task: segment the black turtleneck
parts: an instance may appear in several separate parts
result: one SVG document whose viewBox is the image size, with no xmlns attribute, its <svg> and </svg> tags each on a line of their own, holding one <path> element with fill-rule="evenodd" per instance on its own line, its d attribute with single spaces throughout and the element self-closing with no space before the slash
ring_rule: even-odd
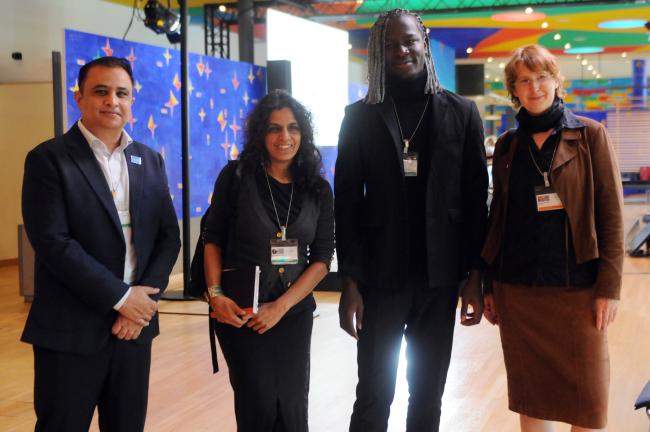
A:
<svg viewBox="0 0 650 432">
<path fill-rule="evenodd" d="M 414 137 L 410 141 L 409 150 L 418 152 L 418 176 L 405 178 L 407 209 L 408 231 L 409 273 L 411 277 L 426 278 L 427 273 L 426 264 L 425 218 L 426 210 L 426 184 L 430 165 L 429 160 L 431 152 L 430 147 L 430 136 L 432 129 L 430 122 L 431 114 L 431 100 Z M 387 82 L 387 89 L 395 105 L 398 120 L 401 126 L 403 137 L 407 139 L 411 137 L 425 108 L 427 99 L 430 95 L 424 93 L 426 82 L 426 70 L 419 77 L 409 80 L 400 80 L 388 77 Z"/>
</svg>

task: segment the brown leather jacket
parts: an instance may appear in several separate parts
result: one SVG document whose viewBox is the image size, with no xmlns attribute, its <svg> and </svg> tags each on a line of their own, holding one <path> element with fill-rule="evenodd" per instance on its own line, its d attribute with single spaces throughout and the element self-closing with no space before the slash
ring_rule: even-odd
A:
<svg viewBox="0 0 650 432">
<path fill-rule="evenodd" d="M 562 130 L 551 172 L 554 186 L 565 208 L 568 217 L 577 263 L 598 259 L 598 269 L 595 291 L 595 296 L 616 299 L 620 298 L 624 252 L 623 235 L 623 206 L 622 185 L 616 156 L 605 128 L 600 123 L 584 117 L 576 116 L 566 109 L 565 116 L 567 126 Z M 504 133 L 497 142 L 494 154 L 492 172 L 494 192 L 491 204 L 487 237 L 481 255 L 489 267 L 486 276 L 486 292 L 490 292 L 494 271 L 498 271 L 498 264 L 492 265 L 499 253 L 506 221 L 510 169 L 517 145 L 517 137 L 514 133 L 508 139 Z"/>
</svg>

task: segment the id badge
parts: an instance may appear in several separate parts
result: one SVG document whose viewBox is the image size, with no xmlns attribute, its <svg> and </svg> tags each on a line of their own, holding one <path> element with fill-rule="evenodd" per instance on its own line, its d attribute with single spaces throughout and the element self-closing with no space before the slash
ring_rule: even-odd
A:
<svg viewBox="0 0 650 432">
<path fill-rule="evenodd" d="M 548 211 L 559 210 L 564 208 L 562 203 L 558 195 L 552 186 L 548 187 L 542 186 L 535 186 L 535 192 L 537 207 L 538 212 L 543 212 Z"/>
<path fill-rule="evenodd" d="M 271 257 L 271 263 L 274 265 L 289 265 L 298 263 L 298 239 L 292 239 L 282 240 L 274 239 L 270 241 Z"/>
<path fill-rule="evenodd" d="M 403 153 L 403 158 L 404 174 L 406 177 L 413 177 L 417 176 L 418 159 L 417 152 L 408 151 L 410 152 Z"/>
</svg>

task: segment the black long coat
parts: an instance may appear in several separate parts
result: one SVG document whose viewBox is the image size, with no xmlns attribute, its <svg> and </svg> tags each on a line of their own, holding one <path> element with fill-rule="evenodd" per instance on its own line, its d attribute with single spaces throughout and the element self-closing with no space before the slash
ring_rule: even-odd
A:
<svg viewBox="0 0 650 432">
<path fill-rule="evenodd" d="M 407 205 L 402 159 L 402 146 L 391 98 L 387 96 L 381 104 L 368 105 L 360 101 L 347 107 L 340 133 L 335 175 L 336 240 L 340 275 L 350 276 L 357 281 L 374 289 L 393 289 L 403 281 L 408 269 L 408 234 L 406 209 Z M 476 106 L 473 102 L 447 91 L 433 95 L 430 122 L 430 159 L 426 191 L 426 209 L 425 228 L 428 278 L 430 286 L 448 286 L 457 284 L 471 270 L 481 267 L 480 252 L 485 236 L 487 209 L 486 202 L 488 181 L 482 122 Z"/>
</svg>

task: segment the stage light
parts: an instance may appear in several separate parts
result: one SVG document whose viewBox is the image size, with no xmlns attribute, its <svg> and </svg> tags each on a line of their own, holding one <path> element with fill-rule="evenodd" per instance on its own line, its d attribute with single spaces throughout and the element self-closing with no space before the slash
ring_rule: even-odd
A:
<svg viewBox="0 0 650 432">
<path fill-rule="evenodd" d="M 144 8 L 145 16 L 144 25 L 159 34 L 165 33 L 170 43 L 175 44 L 180 42 L 180 18 L 178 14 L 162 5 L 155 0 L 148 0 Z"/>
</svg>

